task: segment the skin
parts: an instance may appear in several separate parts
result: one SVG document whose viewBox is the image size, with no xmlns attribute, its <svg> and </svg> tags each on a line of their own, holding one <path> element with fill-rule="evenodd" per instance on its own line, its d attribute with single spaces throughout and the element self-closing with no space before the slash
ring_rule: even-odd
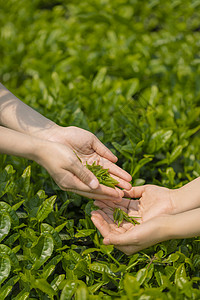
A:
<svg viewBox="0 0 200 300">
<path fill-rule="evenodd" d="M 100 185 L 96 177 L 85 167 L 86 161 L 91 164 L 95 161 L 104 167 L 109 169 L 111 174 L 119 183 L 119 188 L 130 189 L 131 187 L 129 181 L 131 181 L 131 176 L 116 165 L 117 157 L 91 133 L 85 130 L 75 127 L 61 127 L 43 116 L 18 99 L 0 83 L 0 126 L 0 140 L 1 138 L 0 153 L 19 156 L 34 160 L 39 164 L 45 168 L 57 184 L 63 190 L 72 191 L 89 198 L 100 200 L 121 201 L 124 194 L 122 190 L 118 188 L 114 189 Z M 82 164 L 78 158 L 81 158 Z"/>
<path fill-rule="evenodd" d="M 95 201 L 95 205 L 99 206 L 99 210 L 92 212 L 92 220 L 94 224 L 98 229 L 104 238 L 103 242 L 107 245 L 112 244 L 121 251 L 128 255 L 132 254 L 160 242 L 170 239 L 175 239 L 193 237 L 200 235 L 200 178 L 198 178 L 176 190 L 172 190 L 154 185 L 147 185 L 138 187 L 134 187 L 129 191 L 125 193 L 128 197 L 140 198 L 136 200 L 123 198 L 120 203 L 112 203 L 104 201 Z M 131 216 L 135 216 L 140 217 L 139 221 L 140 225 L 134 225 L 128 222 L 124 221 L 119 228 L 117 224 L 114 223 L 113 216 L 113 210 L 118 206 Z"/>
</svg>

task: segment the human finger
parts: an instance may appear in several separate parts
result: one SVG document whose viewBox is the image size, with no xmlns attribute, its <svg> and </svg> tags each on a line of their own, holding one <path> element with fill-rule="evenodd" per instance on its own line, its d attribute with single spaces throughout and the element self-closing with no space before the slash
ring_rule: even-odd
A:
<svg viewBox="0 0 200 300">
<path fill-rule="evenodd" d="M 118 181 L 117 187 L 118 185 L 119 187 L 124 189 L 129 190 L 132 188 L 132 185 L 128 182 L 125 180 L 124 180 L 118 176 L 113 175 L 115 174 L 110 173 L 111 177 Z"/>
<path fill-rule="evenodd" d="M 67 170 L 62 170 L 58 173 L 52 174 L 52 176 L 58 185 L 59 185 L 62 190 L 71 191 L 76 193 L 81 192 L 93 194 L 97 194 L 102 195 L 101 199 L 103 199 L 103 197 L 107 199 L 111 197 L 114 202 L 114 197 L 116 201 L 121 201 L 121 199 L 123 195 L 123 191 L 118 188 L 112 188 L 101 184 L 94 190 L 85 184 L 78 178 Z M 91 194 L 90 197 L 88 198 L 91 198 Z"/>
<path fill-rule="evenodd" d="M 71 158 L 69 159 L 69 163 L 68 170 L 72 172 L 75 176 L 81 180 L 79 181 L 81 181 L 92 189 L 97 189 L 98 185 L 99 187 L 99 182 L 95 175 L 85 166 L 81 163 L 75 154 L 73 153 Z"/>
<path fill-rule="evenodd" d="M 106 225 L 109 224 L 109 228 L 110 232 L 117 233 L 122 233 L 126 230 L 125 229 L 121 227 L 117 228 L 119 227 L 113 222 L 105 212 L 101 210 L 97 210 L 97 211 L 92 212 L 92 216 L 94 217 L 96 216 L 100 219 L 102 220 L 102 224 Z M 104 238 L 106 233 L 100 231 L 102 230 L 99 230 L 99 227 L 95 225 L 102 235 Z"/>
<path fill-rule="evenodd" d="M 145 187 L 145 185 L 141 186 L 137 186 L 133 187 L 129 190 L 124 190 L 124 195 L 125 197 L 136 198 L 140 198 L 145 190 L 146 185 Z"/>
<path fill-rule="evenodd" d="M 93 198 L 98 200 L 102 200 L 104 199 L 110 201 L 121 202 L 121 200 L 123 192 L 121 191 L 120 192 L 117 190 L 101 185 L 95 190 L 81 190 L 81 187 L 76 186 L 75 188 L 69 188 L 66 190 L 77 193 L 81 195 L 89 198 Z M 120 193 L 122 192 L 122 194 Z"/>
<path fill-rule="evenodd" d="M 106 221 L 99 213 L 95 213 L 94 215 L 93 213 L 91 219 L 93 223 L 97 228 L 103 237 L 107 236 L 110 233 L 111 229 L 109 223 L 107 222 Z"/>
<path fill-rule="evenodd" d="M 108 245 L 110 244 L 122 246 L 134 244 L 133 237 L 134 231 L 136 226 L 140 226 L 139 225 L 135 225 L 135 226 L 132 230 L 124 232 L 123 234 L 118 234 L 111 232 L 108 237 L 107 235 L 103 240 L 104 244 Z"/>
<path fill-rule="evenodd" d="M 68 191 L 73 192 L 82 196 L 90 199 L 101 200 L 106 198 L 107 201 L 115 201 L 115 202 L 119 201 L 119 198 L 112 197 L 106 196 L 101 194 L 93 193 L 84 192 L 79 190 L 73 189 L 68 189 Z"/>
<path fill-rule="evenodd" d="M 100 156 L 105 158 L 112 162 L 116 163 L 118 159 L 102 142 L 96 137 L 94 137 L 93 144 L 92 143 L 93 148 L 97 154 L 101 155 Z"/>
<path fill-rule="evenodd" d="M 120 167 L 106 159 L 102 159 L 101 158 L 100 163 L 103 167 L 104 168 L 108 169 L 110 174 L 112 174 L 119 177 L 120 178 L 128 182 L 130 182 L 132 179 L 131 175 L 129 173 L 122 169 Z"/>
<path fill-rule="evenodd" d="M 108 202 L 105 200 L 101 200 L 99 201 L 95 201 L 94 204 L 100 208 L 102 209 L 104 208 L 108 208 L 108 206 L 111 210 L 111 207 L 113 212 L 115 208 L 119 208 L 126 212 L 127 214 L 127 209 L 123 206 L 119 205 L 122 203 L 116 204 L 113 202 Z"/>
</svg>

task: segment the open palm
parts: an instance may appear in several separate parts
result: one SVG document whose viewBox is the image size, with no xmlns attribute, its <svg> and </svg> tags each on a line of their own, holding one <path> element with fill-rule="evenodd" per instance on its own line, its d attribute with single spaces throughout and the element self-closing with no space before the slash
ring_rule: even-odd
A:
<svg viewBox="0 0 200 300">
<path fill-rule="evenodd" d="M 104 238 L 104 244 L 112 244 L 118 249 L 128 255 L 132 254 L 140 250 L 148 247 L 162 240 L 162 236 L 160 233 L 160 219 L 165 218 L 168 214 L 162 214 L 162 216 L 155 216 L 148 220 L 144 221 L 139 206 L 139 201 L 135 200 L 123 199 L 120 204 L 116 204 L 112 202 L 95 201 L 95 205 L 99 206 L 99 210 L 92 212 L 92 220 L 94 224 L 100 232 Z M 129 216 L 140 217 L 140 219 L 136 219 L 141 223 L 138 225 L 133 225 L 131 222 L 123 221 L 119 227 L 114 221 L 113 212 L 116 207 L 123 209 Z"/>
</svg>

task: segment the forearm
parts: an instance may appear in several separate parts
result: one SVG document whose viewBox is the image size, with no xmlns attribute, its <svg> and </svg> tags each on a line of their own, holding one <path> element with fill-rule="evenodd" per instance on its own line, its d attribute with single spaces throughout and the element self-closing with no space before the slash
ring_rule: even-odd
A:
<svg viewBox="0 0 200 300">
<path fill-rule="evenodd" d="M 174 206 L 173 212 L 174 214 L 194 209 L 200 207 L 200 177 L 197 178 L 184 186 L 176 190 L 172 190 L 172 198 L 173 208 Z"/>
<path fill-rule="evenodd" d="M 39 113 L 21 101 L 9 91 L 0 83 L 0 124 L 6 127 L 17 131 L 23 133 L 30 135 L 35 136 L 42 138 L 48 138 L 49 131 L 52 127 L 56 126 L 56 124 L 43 116 Z"/>
<path fill-rule="evenodd" d="M 198 236 L 200 236 L 200 207 L 196 209 L 191 210 L 176 215 L 172 215 L 168 217 L 168 224 L 167 230 L 169 238 L 175 239 L 178 238 L 188 238 Z"/>
<path fill-rule="evenodd" d="M 40 148 L 40 140 L 34 137 L 17 132 L 11 129 L 10 129 L 0 126 L 0 153 L 3 154 L 13 155 L 23 157 L 28 159 L 35 160 L 37 159 L 37 149 Z"/>
</svg>

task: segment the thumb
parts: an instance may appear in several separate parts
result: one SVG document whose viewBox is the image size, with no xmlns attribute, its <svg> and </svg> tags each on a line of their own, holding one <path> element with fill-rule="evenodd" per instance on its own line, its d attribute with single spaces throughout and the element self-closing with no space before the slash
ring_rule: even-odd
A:
<svg viewBox="0 0 200 300">
<path fill-rule="evenodd" d="M 108 236 L 104 238 L 103 243 L 106 245 L 111 245 L 109 244 L 116 245 L 130 245 L 134 243 L 133 238 L 133 233 L 129 232 L 124 232 L 126 233 L 120 233 L 122 234 L 117 233 L 115 234 L 111 234 Z"/>
<path fill-rule="evenodd" d="M 73 166 L 73 172 L 81 181 L 92 189 L 94 189 L 98 188 L 99 184 L 99 182 L 95 175 L 77 159 Z"/>
<path fill-rule="evenodd" d="M 125 197 L 136 198 L 140 198 L 145 190 L 146 186 L 147 185 L 142 185 L 144 186 L 135 186 L 130 189 L 132 190 L 124 191 L 124 193 Z"/>
</svg>

